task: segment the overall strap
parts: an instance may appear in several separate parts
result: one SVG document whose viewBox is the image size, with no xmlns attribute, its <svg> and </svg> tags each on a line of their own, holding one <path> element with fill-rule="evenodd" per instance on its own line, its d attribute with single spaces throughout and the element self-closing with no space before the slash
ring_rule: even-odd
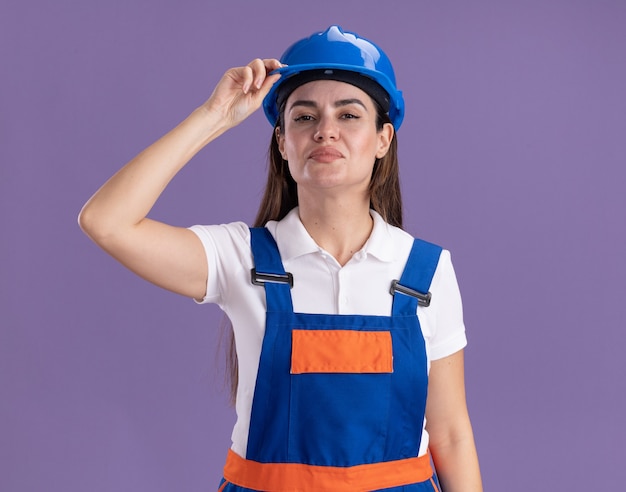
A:
<svg viewBox="0 0 626 492">
<path fill-rule="evenodd" d="M 393 302 L 392 315 L 415 315 L 418 305 L 426 307 L 430 304 L 431 295 L 429 291 L 433 276 L 439 261 L 442 248 L 434 244 L 419 239 L 415 239 L 404 270 L 400 279 L 392 282 L 390 292 L 394 297 Z"/>
<path fill-rule="evenodd" d="M 291 274 L 285 272 L 276 242 L 268 230 L 262 226 L 258 228 L 250 228 L 252 253 L 255 266 L 251 271 L 251 282 L 256 285 L 264 286 L 266 294 L 267 311 L 293 311 L 293 307 L 290 290 L 293 285 L 293 278 Z"/>
</svg>

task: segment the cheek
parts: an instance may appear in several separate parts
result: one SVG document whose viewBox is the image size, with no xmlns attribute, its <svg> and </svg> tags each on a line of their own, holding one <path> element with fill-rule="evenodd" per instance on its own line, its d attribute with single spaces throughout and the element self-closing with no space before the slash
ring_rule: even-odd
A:
<svg viewBox="0 0 626 492">
<path fill-rule="evenodd" d="M 295 151 L 293 147 L 290 142 L 284 141 L 283 140 L 282 150 L 281 148 L 281 153 L 284 159 L 290 161 L 294 159 L 295 159 L 296 155 Z"/>
<path fill-rule="evenodd" d="M 375 159 L 379 157 L 379 155 L 382 151 L 380 143 L 377 137 L 369 137 L 362 140 L 362 146 L 361 146 L 363 158 L 371 158 Z"/>
<path fill-rule="evenodd" d="M 298 159 L 303 145 L 303 139 L 298 137 L 294 132 L 290 132 L 288 136 L 283 136 L 280 141 L 279 146 L 281 153 L 286 160 Z"/>
</svg>

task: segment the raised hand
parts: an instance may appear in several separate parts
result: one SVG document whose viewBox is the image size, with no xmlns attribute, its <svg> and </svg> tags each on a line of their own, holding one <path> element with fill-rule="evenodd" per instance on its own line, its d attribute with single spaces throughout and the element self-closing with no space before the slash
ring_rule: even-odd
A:
<svg viewBox="0 0 626 492">
<path fill-rule="evenodd" d="M 232 68 L 227 71 L 218 83 L 209 99 L 201 106 L 209 112 L 221 115 L 222 122 L 225 126 L 230 127 L 237 125 L 259 108 L 263 100 L 275 82 L 280 78 L 280 74 L 269 74 L 274 70 L 283 66 L 277 59 L 261 59 L 257 58 L 245 66 Z"/>
</svg>

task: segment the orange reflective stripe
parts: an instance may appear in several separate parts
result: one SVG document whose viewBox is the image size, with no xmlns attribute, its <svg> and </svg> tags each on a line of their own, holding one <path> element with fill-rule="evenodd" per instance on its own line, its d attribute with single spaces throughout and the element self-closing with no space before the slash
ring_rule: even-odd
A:
<svg viewBox="0 0 626 492">
<path fill-rule="evenodd" d="M 436 484 L 433 478 L 431 476 L 430 480 L 431 484 L 432 485 L 435 492 L 439 492 L 439 489 Z"/>
<path fill-rule="evenodd" d="M 229 450 L 224 471 L 224 478 L 233 484 L 250 489 L 277 492 L 362 492 L 422 482 L 431 478 L 433 474 L 428 453 L 421 457 L 347 467 L 318 466 L 293 463 L 262 463 L 245 459 Z"/>
<path fill-rule="evenodd" d="M 380 332 L 348 330 L 292 330 L 292 353 L 291 374 L 316 373 L 393 373 L 392 348 L 391 332 L 385 331 Z"/>
</svg>

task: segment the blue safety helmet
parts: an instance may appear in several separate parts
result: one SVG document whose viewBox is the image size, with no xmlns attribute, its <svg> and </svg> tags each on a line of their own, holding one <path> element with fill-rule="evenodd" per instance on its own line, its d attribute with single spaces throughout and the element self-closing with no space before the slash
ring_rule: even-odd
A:
<svg viewBox="0 0 626 492">
<path fill-rule="evenodd" d="M 271 124 L 275 126 L 280 112 L 280 108 L 292 91 L 299 86 L 310 81 L 323 79 L 336 80 L 349 83 L 360 88 L 370 95 L 388 114 L 396 131 L 400 126 L 404 116 L 404 100 L 401 92 L 396 87 L 395 75 L 390 60 L 378 46 L 354 33 L 345 32 L 338 26 L 331 26 L 326 31 L 316 33 L 295 43 L 285 51 L 280 60 L 285 65 L 272 73 L 281 73 L 281 77 L 273 86 L 263 102 L 264 111 Z"/>
</svg>

